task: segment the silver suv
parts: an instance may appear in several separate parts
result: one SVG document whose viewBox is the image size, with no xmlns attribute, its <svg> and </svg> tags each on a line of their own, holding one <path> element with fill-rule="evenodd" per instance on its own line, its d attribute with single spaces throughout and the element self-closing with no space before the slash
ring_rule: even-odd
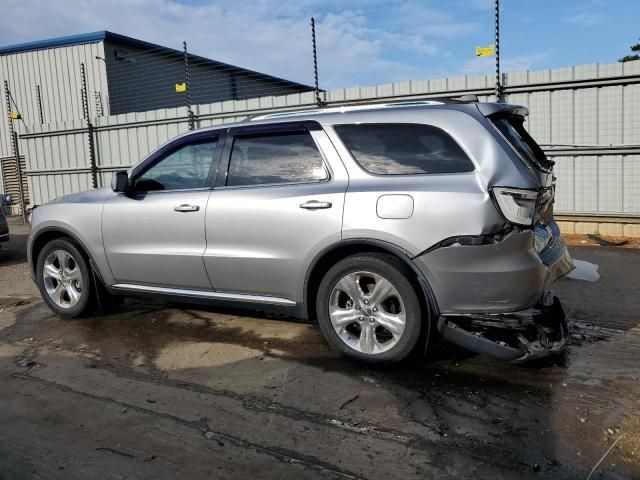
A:
<svg viewBox="0 0 640 480">
<path fill-rule="evenodd" d="M 554 194 L 553 164 L 524 129 L 526 108 L 514 105 L 473 102 L 424 101 L 410 103 L 331 108 L 258 117 L 246 122 L 196 130 L 169 141 L 128 171 L 115 172 L 111 187 L 65 196 L 33 210 L 28 252 L 32 275 L 49 307 L 59 315 L 78 316 L 95 304 L 102 308 L 119 303 L 123 296 L 145 294 L 189 301 L 197 300 L 285 313 L 317 322 L 328 343 L 350 357 L 372 362 L 400 361 L 415 350 L 424 350 L 437 330 L 446 339 L 470 349 L 516 362 L 561 351 L 565 344 L 566 324 L 560 303 L 546 288 L 573 266 L 552 214 Z"/>
</svg>

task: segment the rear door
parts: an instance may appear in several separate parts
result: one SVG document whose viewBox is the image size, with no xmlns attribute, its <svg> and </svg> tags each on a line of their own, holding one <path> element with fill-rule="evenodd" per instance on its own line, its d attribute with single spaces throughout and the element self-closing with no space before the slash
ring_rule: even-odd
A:
<svg viewBox="0 0 640 480">
<path fill-rule="evenodd" d="M 325 133 L 317 123 L 297 122 L 284 124 L 243 127 L 229 130 L 215 187 L 208 204 L 206 220 L 207 247 L 203 259 L 215 291 L 251 295 L 275 297 L 274 303 L 300 302 L 307 267 L 316 254 L 329 245 L 340 240 L 344 199 L 348 181 L 346 170 Z"/>
<path fill-rule="evenodd" d="M 130 179 L 133 183 L 133 192 L 116 194 L 105 203 L 102 218 L 102 225 L 105 250 L 109 265 L 118 284 L 181 288 L 203 290 L 211 290 L 211 285 L 202 261 L 202 256 L 206 247 L 205 230 L 205 217 L 207 202 L 213 186 L 213 162 L 215 154 L 219 152 L 218 132 L 200 132 L 177 140 L 153 155 L 130 174 Z"/>
</svg>

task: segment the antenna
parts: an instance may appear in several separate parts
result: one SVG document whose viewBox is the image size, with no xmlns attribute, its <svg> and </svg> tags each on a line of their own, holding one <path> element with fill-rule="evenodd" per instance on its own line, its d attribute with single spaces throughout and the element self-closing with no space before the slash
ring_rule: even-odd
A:
<svg viewBox="0 0 640 480">
<path fill-rule="evenodd" d="M 317 55 L 316 41 L 315 22 L 314 17 L 311 17 L 311 24 L 312 42 L 313 54 L 314 74 L 315 86 L 314 90 L 316 98 L 316 102 L 318 107 L 322 107 L 323 103 L 320 97 L 319 84 L 318 76 Z"/>
</svg>

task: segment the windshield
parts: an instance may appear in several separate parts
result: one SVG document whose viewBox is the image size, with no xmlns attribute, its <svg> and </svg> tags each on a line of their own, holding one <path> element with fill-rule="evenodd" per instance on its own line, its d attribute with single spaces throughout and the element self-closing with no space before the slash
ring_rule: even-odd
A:
<svg viewBox="0 0 640 480">
<path fill-rule="evenodd" d="M 517 115 L 509 115 L 505 116 L 489 117 L 493 123 L 504 136 L 510 144 L 530 166 L 550 172 L 555 162 L 547 158 L 544 152 L 527 131 L 524 126 L 524 117 Z"/>
</svg>

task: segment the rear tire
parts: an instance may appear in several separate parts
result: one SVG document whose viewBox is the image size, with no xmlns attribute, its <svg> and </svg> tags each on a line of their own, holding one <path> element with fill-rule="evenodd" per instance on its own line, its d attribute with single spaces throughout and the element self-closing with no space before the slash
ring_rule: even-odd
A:
<svg viewBox="0 0 640 480">
<path fill-rule="evenodd" d="M 423 318 L 423 310 L 416 288 L 412 282 L 413 273 L 404 263 L 392 255 L 376 253 L 350 255 L 335 264 L 326 274 L 320 284 L 316 304 L 317 316 L 320 328 L 327 342 L 335 349 L 352 358 L 369 363 L 394 363 L 404 360 L 413 352 L 422 336 L 426 322 Z"/>
<path fill-rule="evenodd" d="M 76 317 L 86 312 L 89 307 L 92 294 L 93 283 L 88 264 L 82 252 L 75 243 L 67 239 L 55 239 L 46 244 L 39 254 L 36 266 L 37 285 L 45 302 L 52 311 L 59 315 L 69 317 Z"/>
</svg>

